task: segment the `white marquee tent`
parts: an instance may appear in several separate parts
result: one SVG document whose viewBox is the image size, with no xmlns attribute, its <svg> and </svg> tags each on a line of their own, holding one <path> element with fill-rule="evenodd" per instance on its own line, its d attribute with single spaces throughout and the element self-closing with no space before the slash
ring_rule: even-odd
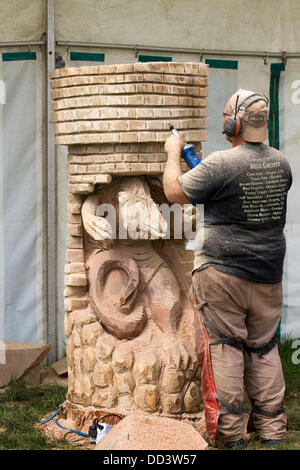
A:
<svg viewBox="0 0 300 470">
<path fill-rule="evenodd" d="M 63 308 L 63 284 L 65 257 L 66 219 L 66 147 L 61 147 L 54 150 L 47 74 L 54 66 L 55 59 L 60 56 L 67 66 L 101 63 L 122 63 L 158 60 L 187 61 L 205 61 L 210 64 L 209 77 L 208 139 L 203 147 L 204 157 L 214 150 L 229 147 L 221 133 L 222 118 L 221 114 L 228 97 L 240 87 L 263 93 L 269 97 L 271 106 L 269 143 L 283 151 L 292 166 L 294 181 L 289 197 L 286 231 L 287 249 L 284 271 L 284 303 L 280 328 L 281 337 L 300 337 L 300 273 L 300 227 L 298 203 L 300 196 L 299 130 L 300 114 L 300 3 L 296 0 L 226 0 L 160 0 L 9 0 L 0 0 L 0 180 L 0 340 L 4 339 L 38 343 L 52 342 L 51 361 L 64 355 Z"/>
</svg>

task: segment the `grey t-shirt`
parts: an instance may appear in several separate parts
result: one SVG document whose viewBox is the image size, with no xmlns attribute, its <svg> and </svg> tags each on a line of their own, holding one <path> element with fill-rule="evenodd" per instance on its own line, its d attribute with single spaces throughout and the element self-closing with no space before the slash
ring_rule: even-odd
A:
<svg viewBox="0 0 300 470">
<path fill-rule="evenodd" d="M 178 178 L 186 198 L 193 204 L 204 204 L 204 224 L 202 249 L 195 251 L 194 271 L 212 267 L 253 282 L 276 283 L 282 280 L 283 261 L 285 253 L 285 238 L 283 232 L 286 216 L 287 193 L 292 183 L 292 176 L 289 163 L 281 152 L 262 143 L 245 143 L 229 150 L 214 152 L 202 161 L 199 165 Z"/>
</svg>

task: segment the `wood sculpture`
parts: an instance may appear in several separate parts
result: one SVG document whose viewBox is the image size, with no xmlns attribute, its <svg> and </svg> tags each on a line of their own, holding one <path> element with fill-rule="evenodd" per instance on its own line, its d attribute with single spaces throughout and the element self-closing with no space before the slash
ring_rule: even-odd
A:
<svg viewBox="0 0 300 470">
<path fill-rule="evenodd" d="M 181 412 L 195 417 L 201 408 L 198 373 L 184 395 L 197 366 L 194 349 L 193 311 L 190 294 L 193 253 L 185 249 L 185 239 L 172 239 L 172 226 L 159 210 L 159 205 L 167 203 L 162 188 L 161 178 L 165 163 L 164 141 L 169 136 L 168 126 L 170 122 L 185 133 L 187 140 L 195 145 L 197 153 L 201 155 L 201 141 L 206 139 L 207 65 L 200 63 L 162 63 L 158 62 L 58 69 L 51 73 L 53 91 L 54 127 L 57 144 L 68 145 L 68 227 L 65 302 L 66 311 L 65 328 L 69 369 L 69 385 L 65 410 L 78 416 L 100 415 L 113 410 L 124 415 L 133 410 L 174 416 Z M 183 161 L 182 167 L 185 172 L 187 168 Z"/>
</svg>

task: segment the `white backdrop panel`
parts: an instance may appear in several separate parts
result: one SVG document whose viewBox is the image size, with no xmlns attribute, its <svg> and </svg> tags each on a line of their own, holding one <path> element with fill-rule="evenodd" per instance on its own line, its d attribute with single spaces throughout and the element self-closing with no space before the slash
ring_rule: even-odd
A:
<svg viewBox="0 0 300 470">
<path fill-rule="evenodd" d="M 6 89 L 6 104 L 2 105 L 2 113 L 0 126 L 2 130 L 1 174 L 0 189 L 2 205 L 1 215 L 3 224 L 2 233 L 2 288 L 4 289 L 2 303 L 4 322 L 4 339 L 38 343 L 43 341 L 43 324 L 42 259 L 42 195 L 41 184 L 42 178 L 40 161 L 41 155 L 36 153 L 38 147 L 40 151 L 41 127 L 37 123 L 37 100 L 41 108 L 42 103 L 37 83 L 37 75 L 40 65 L 38 61 L 16 61 L 2 62 L 2 76 Z"/>
</svg>

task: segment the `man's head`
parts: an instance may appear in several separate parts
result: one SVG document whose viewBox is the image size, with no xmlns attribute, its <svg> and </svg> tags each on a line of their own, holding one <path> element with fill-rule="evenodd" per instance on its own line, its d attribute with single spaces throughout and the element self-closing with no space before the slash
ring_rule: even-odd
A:
<svg viewBox="0 0 300 470">
<path fill-rule="evenodd" d="M 241 141 L 256 142 L 262 142 L 267 138 L 268 118 L 268 100 L 263 96 L 248 90 L 240 89 L 228 100 L 223 114 L 224 118 L 223 132 L 228 140 L 232 142 L 236 139 Z"/>
</svg>

